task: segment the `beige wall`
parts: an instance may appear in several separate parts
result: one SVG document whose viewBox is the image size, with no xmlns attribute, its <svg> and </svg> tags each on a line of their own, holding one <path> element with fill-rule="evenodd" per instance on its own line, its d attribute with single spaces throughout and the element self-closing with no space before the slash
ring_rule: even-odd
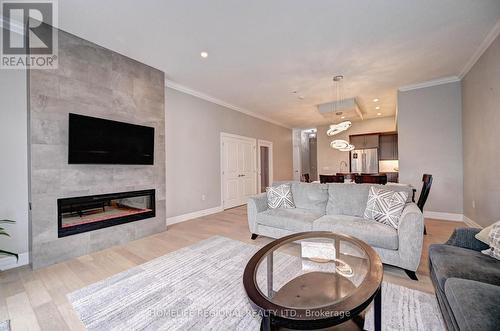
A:
<svg viewBox="0 0 500 331">
<path fill-rule="evenodd" d="M 223 132 L 267 140 L 273 142 L 273 148 L 274 180 L 288 180 L 292 178 L 292 130 L 264 121 L 172 89 L 167 88 L 166 95 L 166 130 L 167 152 L 167 218 L 206 209 L 217 207 L 221 205 L 220 148 L 220 133 Z M 201 196 L 205 194 L 206 200 L 202 200 Z"/>
<path fill-rule="evenodd" d="M 0 163 L 1 184 L 0 189 L 0 219 L 8 219 L 15 220 L 16 224 L 4 224 L 0 226 L 6 228 L 11 237 L 0 236 L 0 249 L 21 253 L 27 253 L 29 248 L 28 231 L 29 226 L 28 215 L 28 160 L 27 123 L 26 72 L 22 70 L 1 70 L 0 79 L 0 149 L 2 157 Z M 0 256 L 0 270 L 3 268 L 2 256 Z M 27 262 L 22 256 L 23 262 Z"/>
<path fill-rule="evenodd" d="M 463 118 L 464 182 L 464 215 L 484 227 L 500 220 L 500 210 L 499 206 L 500 198 L 500 76 L 500 36 L 493 43 L 480 58 L 465 77 L 462 82 Z M 475 200 L 475 208 L 472 206 Z"/>
<path fill-rule="evenodd" d="M 417 190 L 417 199 L 422 185 L 422 174 L 427 173 L 433 175 L 433 183 L 430 194 L 425 207 L 426 211 L 457 214 L 459 218 L 463 211 L 463 178 L 461 96 L 461 86 L 459 81 L 445 84 L 412 90 L 398 93 L 398 140 L 399 162 L 399 180 L 403 183 L 411 183 Z"/>
<path fill-rule="evenodd" d="M 334 137 L 330 137 L 325 134 L 328 129 L 328 126 L 318 126 L 317 140 L 318 174 L 333 174 L 340 171 L 340 164 L 343 160 L 349 165 L 349 152 L 343 152 L 330 148 L 330 142 L 335 139 L 343 139 L 348 141 L 350 135 L 380 132 L 390 132 L 396 130 L 395 121 L 395 117 L 384 117 L 355 122 L 354 121 L 350 129 L 339 134 Z M 347 168 L 343 168 L 344 172 L 349 170 L 349 166 Z"/>
</svg>

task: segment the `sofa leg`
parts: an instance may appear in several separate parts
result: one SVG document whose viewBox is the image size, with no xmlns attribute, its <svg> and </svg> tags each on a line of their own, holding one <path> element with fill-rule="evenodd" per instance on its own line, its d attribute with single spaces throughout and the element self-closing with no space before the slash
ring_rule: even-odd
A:
<svg viewBox="0 0 500 331">
<path fill-rule="evenodd" d="M 252 234 L 251 237 L 252 240 L 254 240 L 259 236 L 256 234 Z"/>
<path fill-rule="evenodd" d="M 415 272 L 405 269 L 404 270 L 410 279 L 417 281 L 418 281 L 418 279 Z"/>
<path fill-rule="evenodd" d="M 427 235 L 426 227 L 424 224 L 424 233 L 423 231 L 424 235 Z"/>
</svg>

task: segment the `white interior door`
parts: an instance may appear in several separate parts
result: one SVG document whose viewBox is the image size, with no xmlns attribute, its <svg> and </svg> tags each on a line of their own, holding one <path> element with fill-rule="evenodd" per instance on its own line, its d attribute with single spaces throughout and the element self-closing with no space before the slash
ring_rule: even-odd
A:
<svg viewBox="0 0 500 331">
<path fill-rule="evenodd" d="M 221 136 L 222 144 L 222 190 L 223 208 L 226 209 L 241 205 L 246 204 L 248 198 L 256 194 L 257 189 L 256 166 L 256 144 L 255 139 L 224 134 Z"/>
</svg>

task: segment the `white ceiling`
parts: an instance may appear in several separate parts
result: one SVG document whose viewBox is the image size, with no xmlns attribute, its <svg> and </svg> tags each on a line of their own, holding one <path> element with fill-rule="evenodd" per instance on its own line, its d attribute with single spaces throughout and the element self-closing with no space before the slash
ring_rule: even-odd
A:
<svg viewBox="0 0 500 331">
<path fill-rule="evenodd" d="M 344 97 L 356 97 L 366 119 L 377 116 L 372 98 L 378 98 L 383 116 L 395 115 L 397 87 L 450 76 L 458 76 L 500 17 L 500 0 L 313 0 L 197 0 L 140 1 L 136 0 L 59 0 L 59 25 L 62 29 L 162 70 L 171 81 L 292 127 L 309 127 L 329 122 L 317 110 L 316 105 L 334 100 L 332 77 L 336 74 L 344 74 Z M 199 55 L 202 50 L 208 51 L 209 57 L 203 60 Z"/>
</svg>

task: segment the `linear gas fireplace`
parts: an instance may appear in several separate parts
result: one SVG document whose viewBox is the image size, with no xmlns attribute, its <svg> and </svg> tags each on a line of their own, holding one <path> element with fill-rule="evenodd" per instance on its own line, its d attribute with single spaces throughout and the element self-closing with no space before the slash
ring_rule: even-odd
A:
<svg viewBox="0 0 500 331">
<path fill-rule="evenodd" d="M 136 221 L 143 219 L 155 217 L 155 190 L 143 190 L 139 191 L 125 192 L 99 195 L 58 199 L 58 236 L 61 237 L 126 223 Z"/>
</svg>

